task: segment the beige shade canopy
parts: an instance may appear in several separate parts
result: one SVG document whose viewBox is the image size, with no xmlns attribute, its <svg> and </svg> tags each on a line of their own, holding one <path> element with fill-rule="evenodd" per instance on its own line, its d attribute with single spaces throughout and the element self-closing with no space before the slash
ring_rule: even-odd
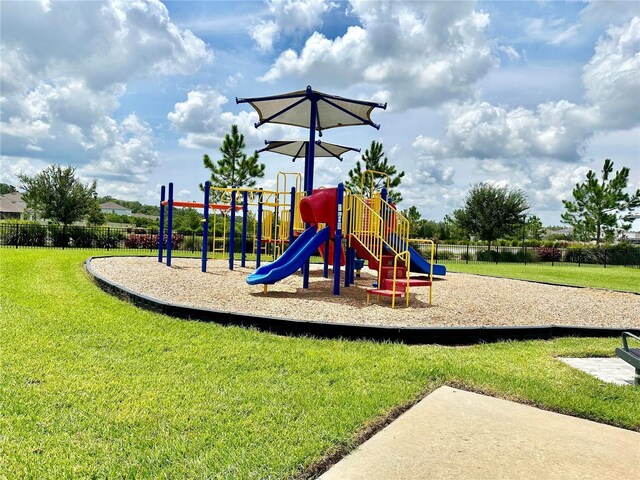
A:
<svg viewBox="0 0 640 480">
<path fill-rule="evenodd" d="M 268 151 L 292 157 L 294 161 L 299 158 L 305 158 L 309 141 L 266 141 L 267 146 L 258 152 Z M 314 157 L 334 157 L 342 161 L 341 155 L 349 151 L 355 151 L 359 153 L 360 149 L 328 143 L 327 142 L 315 141 Z"/>
<path fill-rule="evenodd" d="M 315 129 L 320 132 L 327 129 L 344 126 L 369 125 L 377 129 L 380 127 L 371 120 L 370 115 L 374 108 L 386 108 L 386 104 L 350 99 L 314 91 L 309 87 L 304 90 L 266 97 L 252 98 L 236 98 L 236 103 L 248 103 L 257 111 L 260 121 L 255 124 L 256 128 L 265 123 L 275 123 L 310 128 L 311 120 L 312 102 L 317 105 Z"/>
</svg>

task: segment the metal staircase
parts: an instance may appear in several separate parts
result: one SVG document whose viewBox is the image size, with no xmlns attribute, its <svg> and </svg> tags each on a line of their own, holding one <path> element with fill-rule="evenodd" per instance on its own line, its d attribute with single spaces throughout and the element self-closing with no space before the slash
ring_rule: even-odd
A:
<svg viewBox="0 0 640 480">
<path fill-rule="evenodd" d="M 411 280 L 409 267 L 410 263 L 410 253 L 406 248 L 409 238 L 409 221 L 392 206 L 378 195 L 370 199 L 365 199 L 356 195 L 348 195 L 347 202 L 349 224 L 345 230 L 349 233 L 350 246 L 355 249 L 359 257 L 368 260 L 369 268 L 378 271 L 377 284 L 372 288 L 367 289 L 367 303 L 369 303 L 371 295 L 390 297 L 394 309 L 396 298 L 404 298 L 407 307 L 409 303 L 409 291 L 411 286 L 432 286 L 431 280 Z"/>
</svg>

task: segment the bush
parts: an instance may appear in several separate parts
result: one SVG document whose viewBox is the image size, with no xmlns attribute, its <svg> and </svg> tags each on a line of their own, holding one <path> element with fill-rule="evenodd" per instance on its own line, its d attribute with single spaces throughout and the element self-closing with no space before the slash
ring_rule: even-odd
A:
<svg viewBox="0 0 640 480">
<path fill-rule="evenodd" d="M 132 249 L 150 249 L 148 250 L 158 249 L 159 243 L 159 238 L 158 234 L 130 234 L 125 240 L 125 247 Z M 184 235 L 177 233 L 172 233 L 172 249 L 177 250 L 179 249 L 184 240 Z M 167 234 L 164 234 L 164 244 L 166 248 L 168 238 Z"/>
<path fill-rule="evenodd" d="M 95 245 L 95 241 L 97 237 L 95 229 L 77 226 L 71 226 L 67 228 L 71 242 L 71 246 L 78 248 L 90 248 Z"/>
<path fill-rule="evenodd" d="M 567 262 L 592 264 L 611 265 L 631 265 L 640 266 L 640 247 L 622 243 L 623 244 L 609 245 L 599 247 L 590 245 L 573 245 L 568 248 L 565 258 Z"/>
<path fill-rule="evenodd" d="M 446 250 L 439 250 L 437 253 L 437 259 L 438 261 L 445 260 L 449 260 L 453 258 L 454 258 L 455 254 L 453 252 Z M 426 254 L 425 258 L 430 258 L 430 251 Z"/>
<path fill-rule="evenodd" d="M 101 248 L 114 249 L 118 247 L 121 240 L 122 240 L 126 237 L 121 233 L 117 232 L 113 233 L 108 230 L 106 232 L 102 231 L 96 235 L 95 244 L 96 248 Z"/>
<path fill-rule="evenodd" d="M 1 226 L 0 244 L 5 245 L 28 246 L 45 246 L 46 242 L 47 234 L 46 226 L 33 222 L 24 222 L 20 221 L 13 224 L 3 223 Z"/>
<path fill-rule="evenodd" d="M 506 250 L 499 250 L 500 251 L 492 250 L 481 250 L 476 253 L 476 260 L 481 262 L 502 263 L 524 263 L 526 254 L 526 261 L 530 263 L 534 262 L 536 258 L 534 253 L 530 251 L 525 252 L 520 249 L 513 251 L 512 249 Z M 462 258 L 466 261 L 466 254 L 462 254 Z"/>
<path fill-rule="evenodd" d="M 188 236 L 184 238 L 182 246 L 184 250 L 191 251 L 202 251 L 202 238 L 200 237 Z"/>
<path fill-rule="evenodd" d="M 69 246 L 70 240 L 70 235 L 65 226 L 59 225 L 50 225 L 48 228 L 51 240 L 54 247 L 60 247 L 64 248 Z"/>
<path fill-rule="evenodd" d="M 562 257 L 562 252 L 560 249 L 553 247 L 536 247 L 535 250 L 538 260 L 542 262 L 556 262 L 561 261 Z"/>
</svg>

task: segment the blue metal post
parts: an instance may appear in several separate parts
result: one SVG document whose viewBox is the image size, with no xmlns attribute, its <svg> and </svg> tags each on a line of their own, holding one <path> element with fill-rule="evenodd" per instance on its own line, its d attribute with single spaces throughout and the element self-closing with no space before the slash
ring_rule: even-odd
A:
<svg viewBox="0 0 640 480">
<path fill-rule="evenodd" d="M 208 253 L 208 236 L 209 214 L 210 181 L 206 181 L 204 187 L 204 216 L 203 229 L 202 252 L 202 264 L 201 268 L 202 272 L 206 272 L 207 261 Z"/>
<path fill-rule="evenodd" d="M 353 282 L 353 278 L 354 274 L 352 268 L 352 258 L 354 254 L 353 249 L 348 246 L 349 242 L 350 229 L 351 217 L 351 213 L 350 209 L 347 213 L 346 230 L 344 233 L 347 239 L 346 257 L 345 272 L 345 277 L 344 286 L 349 287 Z"/>
<path fill-rule="evenodd" d="M 173 183 L 170 181 L 168 191 L 168 206 L 167 235 L 167 244 L 166 265 L 171 267 L 172 245 L 172 233 L 173 203 Z"/>
<path fill-rule="evenodd" d="M 312 94 L 311 86 L 307 86 L 307 95 L 310 101 L 310 110 L 309 141 L 307 149 L 306 162 L 307 169 L 305 181 L 306 194 L 311 196 L 313 188 L 314 161 L 315 157 L 315 137 L 316 131 L 317 109 L 317 99 Z"/>
<path fill-rule="evenodd" d="M 350 285 L 350 272 L 351 258 L 350 260 L 351 254 L 351 249 L 347 247 L 346 249 L 345 256 L 345 261 L 346 259 L 345 266 L 345 270 L 344 287 L 349 287 Z"/>
<path fill-rule="evenodd" d="M 317 115 L 317 100 L 313 94 L 310 85 L 307 88 L 307 96 L 311 102 L 310 111 L 309 140 L 306 154 L 305 165 L 306 169 L 305 182 L 305 189 L 307 196 L 311 196 L 313 189 L 313 178 L 315 147 L 315 135 Z M 309 286 L 309 278 L 310 262 L 307 258 L 303 268 L 303 288 L 307 289 Z M 309 228 L 308 224 L 305 228 Z"/>
<path fill-rule="evenodd" d="M 337 199 L 336 228 L 334 247 L 334 284 L 333 295 L 340 295 L 340 263 L 341 257 L 342 235 L 343 197 L 344 199 L 344 187 L 343 183 L 338 184 Z"/>
<path fill-rule="evenodd" d="M 231 194 L 231 205 L 229 243 L 229 270 L 234 270 L 234 258 L 235 236 L 235 225 L 236 209 L 235 211 L 236 203 L 236 192 L 234 189 Z"/>
<path fill-rule="evenodd" d="M 248 205 L 248 193 L 245 189 L 243 192 L 243 209 L 242 232 L 242 238 L 241 261 L 241 266 L 245 268 L 246 260 L 246 247 L 247 227 Z"/>
<path fill-rule="evenodd" d="M 291 203 L 290 214 L 289 237 L 289 245 L 293 244 L 294 238 L 294 227 L 295 211 L 296 195 L 296 191 L 295 187 L 291 187 Z"/>
<path fill-rule="evenodd" d="M 164 232 L 165 210 L 165 206 L 162 204 L 165 200 L 165 191 L 166 189 L 164 185 L 161 187 L 160 212 L 159 239 L 158 242 L 159 247 L 158 250 L 158 262 L 162 262 L 163 258 L 164 242 Z"/>
<path fill-rule="evenodd" d="M 257 221 L 256 244 L 256 268 L 260 267 L 261 258 L 262 232 L 262 227 L 263 205 L 263 195 L 264 194 L 260 193 L 258 199 Z"/>
<path fill-rule="evenodd" d="M 329 267 L 329 260 L 330 238 L 329 238 L 325 241 L 324 250 L 324 259 L 323 272 L 323 276 L 324 278 L 328 278 L 329 274 L 328 275 Z"/>
</svg>

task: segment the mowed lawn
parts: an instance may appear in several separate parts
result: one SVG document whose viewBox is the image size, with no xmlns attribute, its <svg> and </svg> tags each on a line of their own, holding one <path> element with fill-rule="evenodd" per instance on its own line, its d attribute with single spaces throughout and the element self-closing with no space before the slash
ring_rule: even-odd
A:
<svg viewBox="0 0 640 480">
<path fill-rule="evenodd" d="M 347 451 L 356 444 L 359 433 L 400 406 L 408 405 L 444 383 L 640 431 L 640 388 L 608 385 L 561 363 L 555 356 L 611 356 L 620 339 L 562 339 L 551 341 L 511 342 L 455 348 L 283 337 L 247 329 L 179 320 L 139 309 L 99 290 L 83 268 L 86 257 L 106 252 L 72 250 L 0 249 L 0 478 L 58 478 L 81 477 L 108 478 L 287 478 L 301 475 L 328 454 Z"/>
<path fill-rule="evenodd" d="M 471 264 L 442 262 L 447 265 L 448 271 L 455 272 L 469 273 L 536 281 L 558 284 L 571 285 L 607 289 L 640 293 L 640 268 L 634 267 L 628 267 L 610 266 L 606 267 L 591 265 L 576 266 L 571 264 L 523 264 L 507 264 L 479 263 Z"/>
</svg>

